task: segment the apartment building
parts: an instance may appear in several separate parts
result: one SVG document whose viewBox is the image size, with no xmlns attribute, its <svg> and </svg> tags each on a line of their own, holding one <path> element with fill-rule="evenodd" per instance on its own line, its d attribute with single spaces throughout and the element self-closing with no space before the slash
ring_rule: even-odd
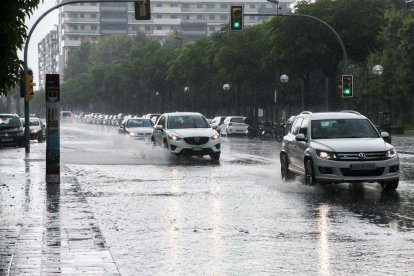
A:
<svg viewBox="0 0 414 276">
<path fill-rule="evenodd" d="M 59 73 L 58 61 L 59 63 L 59 46 L 58 31 L 58 27 L 56 24 L 56 29 L 49 32 L 38 44 L 38 70 L 39 74 L 38 79 L 39 77 L 37 89 L 41 89 L 45 87 L 45 75 L 52 73 Z"/>
<path fill-rule="evenodd" d="M 244 24 L 248 26 L 263 21 L 266 17 L 255 15 L 266 14 L 274 14 L 278 12 L 288 12 L 294 0 L 279 0 L 277 5 L 263 0 L 244 0 L 240 1 L 230 0 L 151 0 L 151 20 L 139 21 L 135 20 L 134 3 L 121 2 L 115 3 L 82 3 L 62 6 L 59 11 L 60 39 L 60 63 L 59 73 L 63 73 L 64 66 L 71 52 L 84 41 L 97 41 L 101 36 L 119 34 L 135 35 L 139 31 L 144 32 L 148 35 L 160 38 L 173 31 L 179 31 L 184 41 L 192 41 L 220 30 L 224 25 L 229 24 L 229 16 L 230 6 L 236 4 L 243 4 L 245 13 L 250 15 L 244 17 Z"/>
</svg>

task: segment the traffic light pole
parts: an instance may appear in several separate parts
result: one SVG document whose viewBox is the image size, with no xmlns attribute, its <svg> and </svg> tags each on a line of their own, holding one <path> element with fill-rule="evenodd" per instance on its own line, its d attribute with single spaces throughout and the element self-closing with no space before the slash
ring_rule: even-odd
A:
<svg viewBox="0 0 414 276">
<path fill-rule="evenodd" d="M 28 48 L 31 36 L 34 30 L 40 21 L 48 14 L 54 10 L 61 7 L 69 4 L 82 3 L 92 3 L 115 2 L 146 2 L 143 0 L 102 0 L 69 0 L 54 6 L 45 12 L 38 18 L 30 29 L 26 39 L 24 50 L 24 59 L 23 63 L 24 71 L 22 78 L 25 82 L 28 69 Z M 24 103 L 24 107 L 25 129 L 25 154 L 30 153 L 30 138 L 29 115 L 29 102 L 25 96 Z M 26 88 L 25 91 L 26 94 Z"/>
<path fill-rule="evenodd" d="M 285 16 L 302 17 L 309 18 L 317 21 L 321 23 L 330 29 L 334 34 L 340 45 L 343 54 L 344 62 L 343 72 L 344 74 L 348 72 L 348 59 L 345 47 L 343 42 L 341 38 L 334 28 L 326 22 L 322 20 L 321 19 L 310 15 L 302 14 L 291 14 L 293 13 L 286 14 L 282 14 L 276 13 L 278 14 L 245 14 L 243 15 L 250 16 Z"/>
</svg>

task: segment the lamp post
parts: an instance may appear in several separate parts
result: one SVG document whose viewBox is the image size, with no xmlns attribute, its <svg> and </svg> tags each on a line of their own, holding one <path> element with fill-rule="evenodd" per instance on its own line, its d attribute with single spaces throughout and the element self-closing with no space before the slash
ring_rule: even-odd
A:
<svg viewBox="0 0 414 276">
<path fill-rule="evenodd" d="M 280 77 L 280 81 L 282 84 L 282 92 L 285 92 L 285 88 L 289 80 L 289 79 L 288 75 L 284 74 L 283 73 Z M 275 107 L 276 119 L 278 119 L 277 108 L 277 91 L 275 91 L 274 98 Z M 282 117 L 283 119 L 283 116 Z"/>
<path fill-rule="evenodd" d="M 373 79 L 375 79 L 379 77 L 383 74 L 383 70 L 384 70 L 382 65 L 381 65 L 378 64 L 373 66 L 371 71 L 374 76 L 375 77 L 369 77 L 368 74 L 368 69 L 367 72 L 366 82 L 368 101 L 367 99 L 368 105 L 368 115 L 372 120 L 373 114 L 373 108 L 371 108 L 371 104 L 372 104 L 369 86 L 369 81 Z"/>
<path fill-rule="evenodd" d="M 174 38 L 180 41 L 179 47 L 180 45 L 179 49 L 180 47 L 180 50 L 182 50 L 183 44 L 183 37 L 179 36 L 174 36 Z"/>
</svg>

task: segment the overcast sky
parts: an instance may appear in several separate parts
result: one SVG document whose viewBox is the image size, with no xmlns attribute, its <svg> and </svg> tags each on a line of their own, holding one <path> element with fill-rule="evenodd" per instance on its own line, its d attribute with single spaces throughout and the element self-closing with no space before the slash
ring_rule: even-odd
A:
<svg viewBox="0 0 414 276">
<path fill-rule="evenodd" d="M 34 79 L 37 84 L 38 80 L 38 43 L 52 30 L 57 28 L 54 26 L 58 24 L 58 8 L 44 17 L 39 23 L 33 32 L 29 42 L 28 55 L 28 67 L 32 69 L 34 74 Z M 26 20 L 26 26 L 28 26 L 28 32 L 38 18 L 45 12 L 49 9 L 56 5 L 56 0 L 44 0 L 44 2 L 39 4 L 38 8 L 31 17 Z M 23 53 L 20 53 L 20 58 L 23 59 Z"/>
</svg>

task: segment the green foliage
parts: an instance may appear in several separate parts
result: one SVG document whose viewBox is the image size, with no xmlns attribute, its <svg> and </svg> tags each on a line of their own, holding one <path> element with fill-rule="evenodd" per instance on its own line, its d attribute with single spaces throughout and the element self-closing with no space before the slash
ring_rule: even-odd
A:
<svg viewBox="0 0 414 276">
<path fill-rule="evenodd" d="M 29 1 L 25 0 L 2 0 L 0 3 L 0 35 L 1 39 L 0 48 L 0 64 L 2 65 L 0 69 L 0 94 L 7 94 L 10 89 L 20 81 L 20 72 L 23 68 L 23 62 L 18 57 L 18 50 L 22 50 L 27 36 L 27 27 L 25 24 L 25 20 L 27 16 L 31 16 L 33 12 L 41 0 L 33 0 Z"/>
<path fill-rule="evenodd" d="M 76 110 L 100 112 L 129 112 L 134 114 L 160 111 L 193 110 L 202 112 L 208 116 L 237 113 L 255 117 L 258 107 L 266 108 L 268 117 L 270 108 L 278 109 L 279 113 L 285 112 L 287 116 L 301 111 L 303 90 L 305 109 L 316 111 L 325 110 L 327 104 L 329 110 L 352 108 L 373 116 L 379 111 L 393 111 L 393 118 L 408 119 L 398 108 L 409 110 L 412 114 L 414 101 L 412 76 L 414 69 L 414 22 L 411 9 L 402 9 L 400 1 L 366 0 L 320 0 L 315 3 L 303 2 L 297 6 L 296 14 L 305 14 L 319 18 L 334 28 L 344 43 L 349 59 L 349 68 L 345 68 L 348 74 L 354 75 L 354 98 L 348 101 L 349 107 L 338 94 L 338 84 L 344 69 L 344 58 L 338 39 L 329 28 L 316 20 L 297 16 L 274 17 L 264 23 L 245 28 L 240 32 L 229 32 L 227 27 L 209 37 L 190 43 L 180 33 L 172 32 L 159 43 L 139 32 L 136 37 L 118 36 L 105 38 L 94 44 L 84 44 L 71 57 L 66 70 L 66 82 L 63 87 L 63 98 Z M 373 79 L 369 68 L 376 64 L 382 64 L 385 70 L 381 77 Z M 274 90 L 279 90 L 277 107 L 271 105 Z M 283 73 L 289 76 L 289 83 L 282 85 L 278 79 Z M 225 82 L 231 85 L 230 91 L 223 92 L 222 87 Z M 189 91 L 184 91 L 184 87 L 189 87 Z"/>
</svg>

